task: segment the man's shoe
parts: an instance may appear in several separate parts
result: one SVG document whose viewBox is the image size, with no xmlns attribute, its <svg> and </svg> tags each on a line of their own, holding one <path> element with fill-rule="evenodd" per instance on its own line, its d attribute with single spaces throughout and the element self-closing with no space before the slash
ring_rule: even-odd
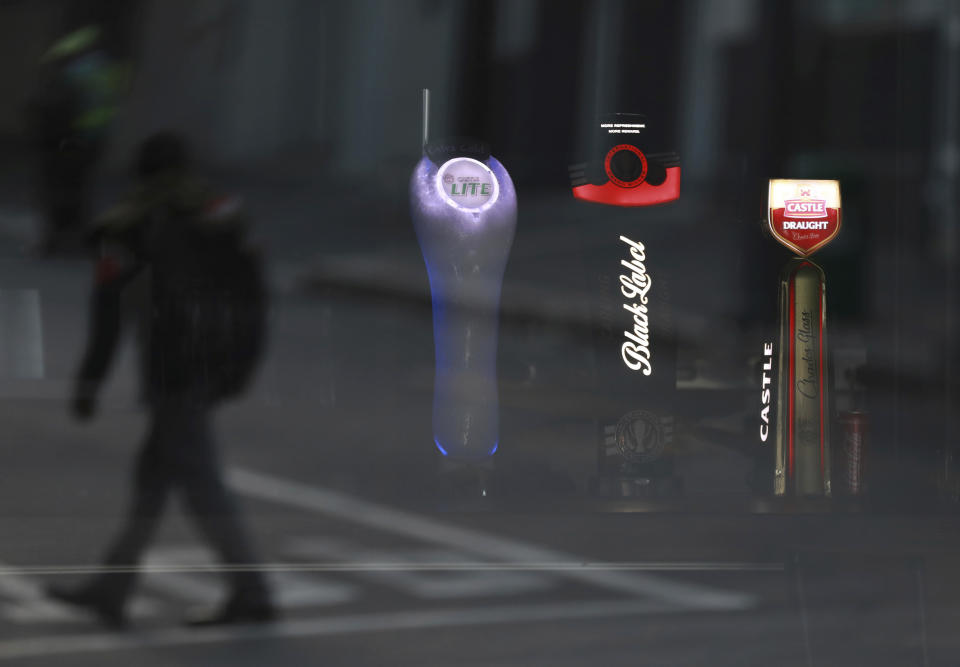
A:
<svg viewBox="0 0 960 667">
<path fill-rule="evenodd" d="M 93 586 L 87 586 L 76 588 L 68 588 L 52 585 L 47 588 L 47 595 L 51 598 L 63 603 L 88 611 L 94 614 L 102 624 L 112 629 L 122 629 L 127 627 L 128 621 L 124 612 L 122 603 L 110 599 Z"/>
<path fill-rule="evenodd" d="M 267 623 L 276 620 L 278 614 L 276 608 L 270 603 L 235 602 L 231 601 L 215 612 L 203 615 L 189 616 L 185 621 L 186 626 L 198 628 L 237 624 Z"/>
</svg>

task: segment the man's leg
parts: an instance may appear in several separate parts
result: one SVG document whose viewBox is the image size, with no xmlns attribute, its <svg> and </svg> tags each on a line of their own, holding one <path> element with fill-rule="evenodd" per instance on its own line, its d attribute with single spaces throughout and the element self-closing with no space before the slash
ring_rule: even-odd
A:
<svg viewBox="0 0 960 667">
<path fill-rule="evenodd" d="M 163 434 L 157 417 L 154 413 L 154 421 L 147 441 L 138 456 L 134 473 L 134 488 L 130 506 L 124 524 L 108 550 L 103 565 L 108 568 L 132 568 L 128 571 L 117 574 L 108 573 L 104 575 L 101 584 L 106 591 L 124 601 L 131 591 L 137 575 L 135 568 L 139 563 L 159 524 L 173 481 L 173 472 L 171 463 L 164 454 Z"/>
<path fill-rule="evenodd" d="M 210 409 L 204 402 L 185 403 L 178 417 L 184 438 L 180 441 L 177 480 L 183 490 L 186 506 L 207 539 L 215 548 L 222 562 L 229 565 L 241 565 L 256 568 L 257 560 L 249 541 L 234 500 L 224 482 L 210 427 Z M 259 570 L 233 571 L 228 575 L 232 591 L 227 605 L 272 615 L 268 588 L 264 577 Z"/>
<path fill-rule="evenodd" d="M 155 414 L 150 432 L 136 460 L 132 498 L 123 526 L 107 552 L 103 565 L 106 570 L 79 588 L 73 589 L 51 587 L 49 591 L 53 597 L 74 605 L 89 608 L 108 624 L 118 626 L 125 624 L 124 608 L 137 578 L 137 566 L 159 523 L 172 483 L 172 471 L 169 460 L 165 460 L 161 435 L 158 431 L 159 423 Z"/>
</svg>

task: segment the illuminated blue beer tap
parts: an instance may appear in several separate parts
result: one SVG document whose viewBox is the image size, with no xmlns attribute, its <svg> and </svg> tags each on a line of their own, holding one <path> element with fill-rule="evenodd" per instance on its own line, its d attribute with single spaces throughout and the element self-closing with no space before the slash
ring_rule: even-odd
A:
<svg viewBox="0 0 960 667">
<path fill-rule="evenodd" d="M 432 295 L 435 354 L 435 376 L 433 410 L 433 435 L 438 450 L 452 462 L 483 463 L 496 452 L 499 441 L 499 408 L 496 369 L 499 303 L 503 276 L 516 225 L 516 196 L 513 184 L 503 165 L 474 142 L 453 142 L 429 144 L 411 177 L 411 209 L 414 226 L 427 268 Z"/>
</svg>

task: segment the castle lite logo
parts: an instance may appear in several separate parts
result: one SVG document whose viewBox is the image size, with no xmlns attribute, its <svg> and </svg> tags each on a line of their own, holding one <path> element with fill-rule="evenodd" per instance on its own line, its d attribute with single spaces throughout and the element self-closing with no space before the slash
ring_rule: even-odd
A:
<svg viewBox="0 0 960 667">
<path fill-rule="evenodd" d="M 444 163 L 438 171 L 437 186 L 446 202 L 458 208 L 468 211 L 480 211 L 492 205 L 498 196 L 498 185 L 495 175 L 484 163 L 471 158 L 455 158 Z"/>
</svg>

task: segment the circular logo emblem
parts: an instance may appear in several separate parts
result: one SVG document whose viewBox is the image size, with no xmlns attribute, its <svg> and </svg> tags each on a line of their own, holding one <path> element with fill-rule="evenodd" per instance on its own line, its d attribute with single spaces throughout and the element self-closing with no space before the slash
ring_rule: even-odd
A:
<svg viewBox="0 0 960 667">
<path fill-rule="evenodd" d="M 606 155 L 604 163 L 605 171 L 610 181 L 621 187 L 630 188 L 638 186 L 645 180 L 648 169 L 648 164 L 645 155 L 636 147 L 630 144 L 621 144 L 610 149 Z"/>
<path fill-rule="evenodd" d="M 495 203 L 499 194 L 499 187 L 496 177 L 487 165 L 475 159 L 462 157 L 452 159 L 444 163 L 437 172 L 437 188 L 447 203 L 461 210 L 475 212 L 484 210 Z"/>
<path fill-rule="evenodd" d="M 653 461 L 660 457 L 664 449 L 664 436 L 662 427 L 659 417 L 654 413 L 642 410 L 636 410 L 628 413 L 619 420 L 616 429 L 616 445 L 624 459 L 629 462 L 644 463 Z"/>
</svg>

